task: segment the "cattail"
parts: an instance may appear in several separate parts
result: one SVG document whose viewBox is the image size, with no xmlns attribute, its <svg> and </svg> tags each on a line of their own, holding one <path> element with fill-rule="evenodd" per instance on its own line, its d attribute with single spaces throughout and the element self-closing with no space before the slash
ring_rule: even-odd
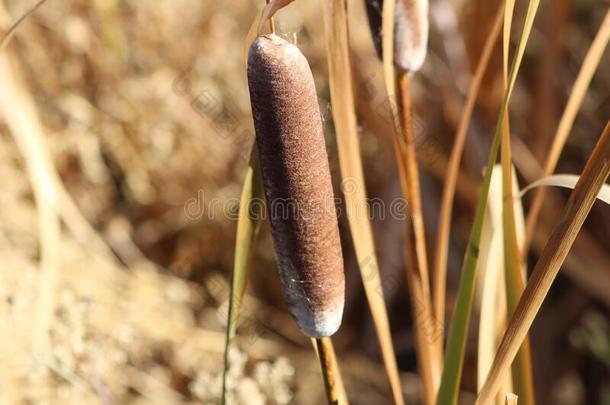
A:
<svg viewBox="0 0 610 405">
<path fill-rule="evenodd" d="M 250 47 L 248 61 L 248 79 L 255 129 L 276 257 L 288 307 L 303 333 L 316 338 L 333 335 L 341 323 L 344 301 L 344 279 L 342 254 L 328 159 L 325 147 L 322 122 L 312 74 L 307 61 L 297 47 L 275 35 L 259 36 Z"/>
<path fill-rule="evenodd" d="M 427 53 L 428 31 L 428 0 L 397 0 L 395 11 L 394 54 L 394 62 L 401 70 L 412 72 L 419 70 L 423 64 Z M 366 0 L 367 13 L 375 47 L 380 58 L 382 54 L 382 18 L 383 0 Z"/>
</svg>

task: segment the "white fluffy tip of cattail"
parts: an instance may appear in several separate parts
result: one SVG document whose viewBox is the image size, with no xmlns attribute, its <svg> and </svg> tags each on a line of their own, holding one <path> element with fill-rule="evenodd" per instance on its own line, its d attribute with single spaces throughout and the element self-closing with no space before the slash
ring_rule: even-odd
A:
<svg viewBox="0 0 610 405">
<path fill-rule="evenodd" d="M 428 0 L 396 0 L 394 38 L 394 64 L 400 69 L 407 72 L 415 72 L 421 68 L 425 60 L 427 52 L 429 27 L 428 14 L 429 7 Z M 374 43 L 378 56 L 382 57 L 382 20 L 383 0 L 365 0 L 366 8 Z"/>
<path fill-rule="evenodd" d="M 418 71 L 424 63 L 427 54 L 428 36 L 429 27 L 428 18 L 428 0 L 410 1 L 399 0 L 396 4 L 396 12 L 394 61 L 396 65 L 405 70 L 411 72 Z"/>
<path fill-rule="evenodd" d="M 311 307 L 297 304 L 292 306 L 291 311 L 296 320 L 300 330 L 306 335 L 313 338 L 320 338 L 333 335 L 339 328 L 341 324 L 344 306 L 343 300 L 339 300 L 333 308 L 321 311 L 312 311 Z"/>
</svg>

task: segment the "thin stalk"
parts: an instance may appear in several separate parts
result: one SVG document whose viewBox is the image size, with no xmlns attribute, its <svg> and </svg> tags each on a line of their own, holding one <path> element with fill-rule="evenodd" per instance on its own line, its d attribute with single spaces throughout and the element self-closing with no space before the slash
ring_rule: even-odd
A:
<svg viewBox="0 0 610 405">
<path fill-rule="evenodd" d="M 500 145 L 502 128 L 506 109 L 512 94 L 525 49 L 539 5 L 539 0 L 530 0 L 528 6 L 523 27 L 511 68 L 499 113 L 481 189 L 480 195 L 468 243 L 462 268 L 454 312 L 451 322 L 445 357 L 445 363 L 437 400 L 437 405 L 456 404 L 457 400 L 466 346 L 466 341 L 471 312 L 482 229 L 490 187 L 491 175 Z"/>
<path fill-rule="evenodd" d="M 503 375 L 508 370 L 528 332 L 575 239 L 594 203 L 600 190 L 610 173 L 610 122 L 609 120 L 589 159 L 577 184 L 570 196 L 567 204 L 540 256 L 500 344 L 490 371 L 477 399 L 476 405 L 483 405 L 491 403 L 500 386 Z"/>
<path fill-rule="evenodd" d="M 268 23 L 270 31 L 273 34 L 275 34 L 275 26 L 274 19 L 272 16 L 270 19 L 269 17 Z M 269 4 L 270 2 L 270 0 L 266 0 L 266 4 Z"/>
<path fill-rule="evenodd" d="M 315 340 L 316 349 L 320 363 L 322 373 L 326 392 L 327 400 L 329 405 L 348 405 L 348 400 L 345 394 L 342 381 L 333 347 L 332 342 L 330 337 L 323 337 Z"/>
<path fill-rule="evenodd" d="M 402 126 L 404 139 L 403 147 L 397 157 L 401 166 L 403 191 L 406 196 L 409 209 L 409 214 L 406 226 L 405 238 L 408 259 L 407 274 L 411 297 L 418 356 L 418 364 L 424 388 L 424 402 L 431 404 L 435 402 L 435 395 L 440 379 L 440 354 L 438 342 L 442 337 L 437 333 L 438 327 L 432 311 L 422 210 L 418 168 L 417 165 L 412 120 L 412 110 L 411 106 L 408 73 L 402 73 L 399 78 L 399 88 Z"/>
<path fill-rule="evenodd" d="M 444 329 L 447 259 L 452 212 L 460 163 L 471 117 L 483 78 L 502 26 L 504 6 L 501 4 L 496 15 L 492 29 L 488 36 L 469 89 L 467 100 L 461 115 L 445 178 L 440 210 L 433 274 L 433 299 L 434 315 Z"/>
<path fill-rule="evenodd" d="M 356 207 L 368 207 L 354 105 L 353 84 L 350 57 L 348 15 L 348 0 L 321 0 L 325 36 L 326 56 L 328 67 L 333 120 L 336 135 L 340 168 L 342 179 L 353 179 L 357 186 L 350 192 L 344 192 L 346 210 L 349 226 L 365 292 L 377 335 L 381 354 L 395 405 L 404 405 L 397 363 L 392 340 L 388 316 L 385 306 L 383 290 L 379 288 L 381 281 L 371 226 L 368 215 L 363 215 Z M 393 5 L 392 1 L 385 1 L 384 8 Z M 392 94 L 396 88 L 392 87 Z"/>
<path fill-rule="evenodd" d="M 576 80 L 554 136 L 552 145 L 546 159 L 541 177 L 547 177 L 553 174 L 564 146 L 571 130 L 579 108 L 583 101 L 585 95 L 590 83 L 603 55 L 610 38 L 610 9 L 609 9 L 586 55 Z M 536 226 L 538 217 L 541 210 L 547 188 L 541 187 L 536 192 L 527 217 L 526 228 L 526 240 L 524 252 L 528 252 Z"/>
</svg>

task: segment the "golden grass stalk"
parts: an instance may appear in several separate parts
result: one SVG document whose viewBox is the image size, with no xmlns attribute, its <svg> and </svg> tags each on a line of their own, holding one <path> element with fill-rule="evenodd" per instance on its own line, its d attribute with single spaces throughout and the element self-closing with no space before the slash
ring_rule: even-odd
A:
<svg viewBox="0 0 610 405">
<path fill-rule="evenodd" d="M 433 274 L 433 304 L 435 317 L 444 325 L 447 263 L 447 259 L 453 202 L 455 195 L 460 163 L 470 121 L 481 84 L 484 75 L 502 26 L 503 7 L 500 5 L 490 33 L 487 38 L 473 78 L 469 88 L 467 100 L 461 115 L 445 177 L 439 217 Z"/>
<path fill-rule="evenodd" d="M 385 0 L 383 4 L 381 24 L 381 45 L 385 84 L 390 108 L 395 152 L 402 188 L 409 205 L 409 218 L 406 225 L 405 239 L 408 261 L 406 271 L 414 323 L 418 364 L 423 384 L 423 401 L 427 404 L 434 403 L 440 376 L 440 352 L 437 341 L 443 338 L 435 329 L 437 323 L 433 315 L 426 253 L 424 229 L 418 173 L 412 125 L 412 115 L 410 101 L 408 68 L 414 70 L 420 67 L 426 52 L 428 23 L 427 14 L 417 12 L 399 13 L 404 4 L 397 7 L 395 0 Z M 395 35 L 405 32 L 399 26 L 410 25 L 408 31 L 420 33 L 418 42 L 409 43 L 412 38 L 400 38 Z M 409 2 L 412 10 L 427 10 L 427 1 Z M 396 78 L 397 69 L 400 77 L 398 88 Z M 373 27 L 373 35 L 375 38 L 377 30 Z M 424 30 L 426 40 L 421 42 Z M 402 55 L 400 60 L 396 59 L 397 53 Z M 397 91 L 401 96 L 398 104 Z M 397 15 L 403 18 L 396 19 Z M 400 104 L 401 111 L 397 110 Z"/>
<path fill-rule="evenodd" d="M 325 338 L 313 339 L 314 347 L 319 360 L 324 381 L 328 405 L 348 405 L 349 403 L 342 380 L 331 339 L 328 337 Z"/>
<path fill-rule="evenodd" d="M 346 0 L 321 0 L 325 32 L 325 40 L 333 119 L 337 140 L 340 167 L 342 178 L 354 182 L 356 186 L 344 191 L 346 212 L 366 295 L 379 341 L 381 353 L 391 389 L 394 402 L 399 405 L 404 403 L 399 376 L 385 304 L 383 291 L 379 289 L 381 280 L 369 217 L 357 207 L 367 207 L 366 191 L 358 138 L 356 117 L 354 109 L 355 103 L 352 85 L 352 76 L 349 45 L 349 35 Z"/>
<path fill-rule="evenodd" d="M 546 177 L 551 175 L 554 171 L 579 109 L 582 104 L 583 100 L 592 78 L 599 65 L 602 56 L 610 38 L 610 9 L 608 9 L 603 21 L 586 55 L 569 97 L 567 104 L 561 118 L 554 136 L 552 145 L 546 159 L 541 177 Z M 540 188 L 536 192 L 527 216 L 526 229 L 526 241 L 524 253 L 527 253 L 532 240 L 538 218 L 546 192 L 545 188 Z"/>
<path fill-rule="evenodd" d="M 501 342 L 489 374 L 476 402 L 477 405 L 489 404 L 499 388 L 501 379 L 512 363 L 532 324 L 584 221 L 590 211 L 598 193 L 610 173 L 610 121 L 609 121 L 590 156 L 577 184 L 570 197 L 557 224 L 540 256 Z"/>
<path fill-rule="evenodd" d="M 409 76 L 405 72 L 400 78 L 401 116 L 402 120 L 401 125 L 404 136 L 404 147 L 400 149 L 400 144 L 395 144 L 402 185 L 409 207 L 409 215 L 405 230 L 406 253 L 408 261 L 406 271 L 411 300 L 412 311 L 414 315 L 414 327 L 418 357 L 418 365 L 424 387 L 425 403 L 434 403 L 435 394 L 440 378 L 440 354 L 438 342 L 443 340 L 437 330 L 439 322 L 436 322 L 432 311 L 425 239 L 418 170 L 416 158 L 415 143 L 412 128 L 412 115 L 409 90 Z"/>
</svg>

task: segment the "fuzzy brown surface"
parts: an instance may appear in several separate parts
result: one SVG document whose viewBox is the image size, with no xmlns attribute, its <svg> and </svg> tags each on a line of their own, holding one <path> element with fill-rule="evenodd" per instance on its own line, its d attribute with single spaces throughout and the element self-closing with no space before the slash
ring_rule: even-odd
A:
<svg viewBox="0 0 610 405">
<path fill-rule="evenodd" d="M 331 179 L 320 113 L 312 74 L 305 58 L 296 48 L 277 36 L 258 37 L 249 50 L 248 79 L 257 140 L 276 256 L 288 306 L 302 329 L 309 336 L 323 335 L 335 332 L 326 330 L 323 324 L 342 310 L 344 297 L 343 261 Z"/>
</svg>

